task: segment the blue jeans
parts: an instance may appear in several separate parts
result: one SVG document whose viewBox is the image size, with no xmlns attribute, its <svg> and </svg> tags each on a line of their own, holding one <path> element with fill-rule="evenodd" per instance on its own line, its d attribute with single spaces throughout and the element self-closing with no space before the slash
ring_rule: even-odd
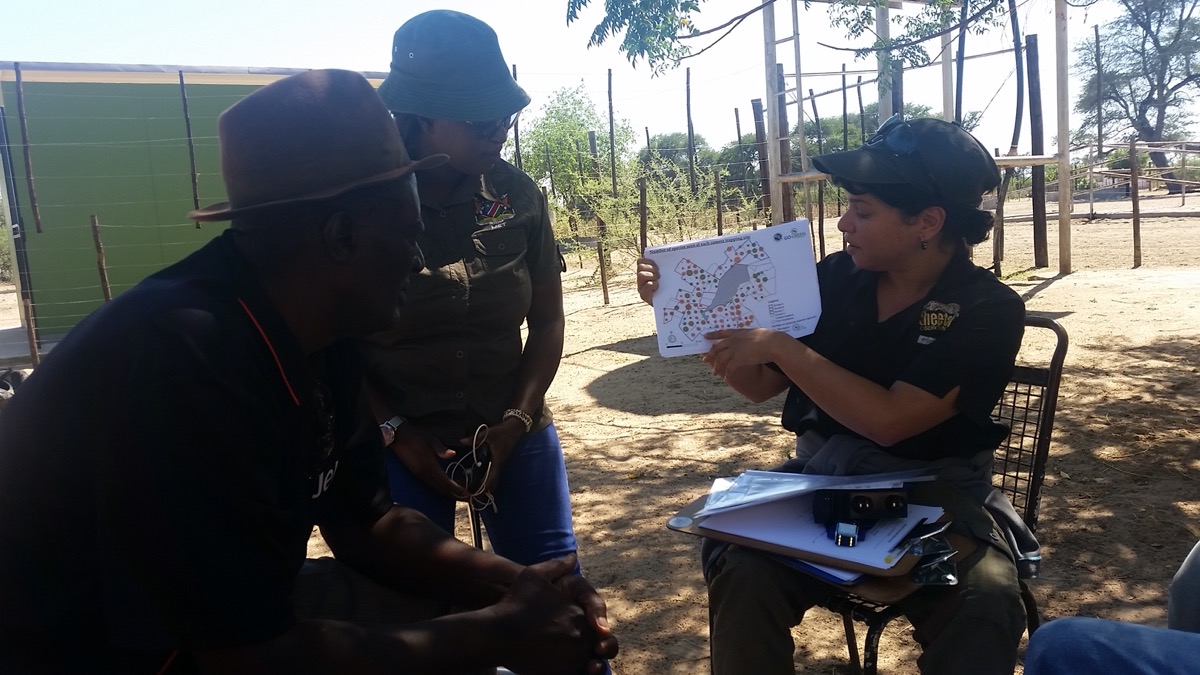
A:
<svg viewBox="0 0 1200 675">
<path fill-rule="evenodd" d="M 537 563 L 577 551 L 577 543 L 573 530 L 567 477 L 561 444 L 554 425 L 550 425 L 527 436 L 518 443 L 505 466 L 493 494 L 497 508 L 480 511 L 488 538 L 495 553 L 523 565 Z M 389 452 L 386 457 L 390 489 L 394 502 L 419 510 L 447 532 L 454 532 L 455 499 L 434 492 L 410 472 L 394 454 Z"/>
<path fill-rule="evenodd" d="M 1195 655 L 1200 652 L 1200 634 L 1091 618 L 1069 617 L 1052 621 L 1039 628 L 1030 639 L 1025 661 L 1025 675 L 1063 675 L 1081 673 L 1092 675 L 1185 675 L 1200 672 Z"/>
</svg>

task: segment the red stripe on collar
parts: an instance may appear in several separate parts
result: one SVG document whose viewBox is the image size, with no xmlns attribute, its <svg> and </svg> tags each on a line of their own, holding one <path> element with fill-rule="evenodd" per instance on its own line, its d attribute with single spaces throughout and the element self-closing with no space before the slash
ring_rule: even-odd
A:
<svg viewBox="0 0 1200 675">
<path fill-rule="evenodd" d="M 273 345 L 257 319 L 243 300 L 238 297 L 238 302 L 250 319 L 267 346 L 274 360 L 283 381 L 292 399 L 298 408 L 301 404 L 293 389 L 275 349 Z"/>
</svg>

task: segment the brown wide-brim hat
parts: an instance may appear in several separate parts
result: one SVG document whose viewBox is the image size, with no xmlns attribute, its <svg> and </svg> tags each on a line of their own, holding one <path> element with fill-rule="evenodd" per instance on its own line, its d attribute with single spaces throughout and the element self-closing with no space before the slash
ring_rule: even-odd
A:
<svg viewBox="0 0 1200 675">
<path fill-rule="evenodd" d="M 415 162 L 408 155 L 392 117 L 367 80 L 359 73 L 343 70 L 314 70 L 284 78 L 257 90 L 222 113 L 218 121 L 221 168 L 228 201 L 190 212 L 188 218 L 200 222 L 227 220 L 278 207 L 319 201 L 336 197 L 354 189 L 397 179 L 416 171 L 445 163 L 446 155 L 434 155 Z"/>
</svg>

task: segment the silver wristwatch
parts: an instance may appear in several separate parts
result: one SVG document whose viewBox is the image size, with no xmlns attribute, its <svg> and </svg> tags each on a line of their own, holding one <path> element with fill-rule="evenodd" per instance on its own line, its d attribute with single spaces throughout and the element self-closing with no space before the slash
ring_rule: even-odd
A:
<svg viewBox="0 0 1200 675">
<path fill-rule="evenodd" d="M 382 437 L 383 443 L 385 447 L 390 446 L 394 440 L 396 431 L 400 426 L 406 422 L 405 418 L 395 414 L 394 416 L 380 424 L 379 426 Z"/>
</svg>

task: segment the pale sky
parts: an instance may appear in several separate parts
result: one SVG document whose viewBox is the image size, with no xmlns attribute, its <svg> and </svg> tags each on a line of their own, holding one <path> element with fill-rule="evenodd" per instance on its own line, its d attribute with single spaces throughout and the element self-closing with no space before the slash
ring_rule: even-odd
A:
<svg viewBox="0 0 1200 675">
<path fill-rule="evenodd" d="M 580 22 L 566 26 L 566 0 L 401 0 L 389 2 L 366 0 L 206 0 L 200 4 L 159 0 L 7 0 L 0 29 L 0 60 L 244 67 L 343 68 L 364 71 L 387 71 L 393 32 L 408 18 L 427 9 L 446 8 L 471 13 L 496 28 L 506 60 L 517 66 L 519 81 L 534 99 L 526 115 L 534 116 L 555 90 L 584 82 L 603 119 L 607 117 L 607 69 L 612 68 L 616 117 L 627 119 L 642 140 L 645 126 L 654 134 L 686 130 L 685 68 L 691 67 L 694 130 L 716 148 L 735 139 L 734 107 L 739 108 L 743 133 L 753 132 L 750 100 L 765 95 L 762 18 L 750 16 L 727 38 L 703 55 L 685 60 L 679 68 L 653 79 L 644 63 L 634 70 L 612 44 L 590 49 L 586 47 L 591 28 L 601 17 L 604 0 L 594 0 Z M 1007 150 L 1011 139 L 1016 94 L 1013 55 L 1006 54 L 968 61 L 964 95 L 967 111 L 987 109 L 978 135 L 986 147 Z M 874 58 L 855 62 L 852 53 L 833 51 L 816 43 L 858 47 L 829 25 L 820 3 L 805 13 L 801 2 L 802 69 L 805 87 L 821 92 L 840 86 L 840 76 L 809 76 L 821 71 L 864 70 L 863 80 L 873 78 Z M 1023 33 L 1039 35 L 1047 150 L 1053 151 L 1055 96 L 1053 0 L 1018 0 Z M 909 72 L 905 81 L 906 100 L 942 110 L 940 67 Z M 1070 8 L 1069 37 L 1071 44 L 1092 39 L 1092 22 L 1112 19 L 1115 3 L 1106 0 L 1096 8 Z M 760 0 L 707 0 L 694 22 L 703 31 L 760 4 Z M 968 35 L 968 55 L 992 52 L 1012 46 L 1007 25 L 983 36 Z M 791 32 L 790 2 L 780 1 L 776 8 L 780 38 Z M 840 94 L 817 99 L 821 116 L 841 115 Z M 1029 152 L 1029 121 L 1025 117 L 1019 150 Z M 779 47 L 779 55 L 791 73 L 791 44 Z M 864 103 L 875 101 L 876 91 L 864 87 Z M 856 98 L 850 94 L 850 111 L 857 114 Z M 694 50 L 709 43 L 701 38 Z"/>
</svg>

